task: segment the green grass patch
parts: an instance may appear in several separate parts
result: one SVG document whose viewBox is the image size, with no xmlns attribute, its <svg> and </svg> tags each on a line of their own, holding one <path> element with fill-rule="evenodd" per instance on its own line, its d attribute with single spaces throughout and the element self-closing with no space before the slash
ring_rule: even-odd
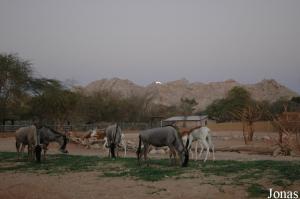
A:
<svg viewBox="0 0 300 199">
<path fill-rule="evenodd" d="M 255 184 L 251 184 L 247 189 L 247 191 L 249 195 L 249 197 L 263 197 L 267 198 L 267 197 L 269 193 L 269 191 L 262 186 L 258 184 L 254 183 Z"/>
<path fill-rule="evenodd" d="M 14 152 L 0 152 L 0 172 L 29 172 L 50 174 L 55 175 L 70 172 L 78 172 L 93 171 L 100 172 L 100 177 L 128 177 L 148 181 L 157 181 L 173 177 L 174 179 L 189 178 L 196 178 L 193 176 L 205 176 L 204 180 L 212 175 L 224 177 L 237 185 L 241 185 L 250 184 L 262 178 L 267 178 L 274 184 L 282 186 L 293 184 L 293 182 L 300 179 L 300 161 L 248 161 L 244 162 L 238 161 L 228 161 L 223 160 L 202 162 L 190 161 L 188 167 L 184 168 L 177 166 L 171 166 L 169 159 L 153 159 L 149 161 L 149 167 L 144 163 L 138 166 L 136 158 L 119 158 L 115 160 L 93 156 L 65 155 L 66 154 L 52 155 L 48 155 L 46 161 L 42 161 L 42 163 L 30 162 L 25 159 L 17 162 L 17 154 Z"/>
<path fill-rule="evenodd" d="M 275 180 L 271 183 L 274 185 L 275 185 L 285 188 L 292 184 L 289 180 L 283 179 L 278 179 L 276 180 Z"/>
<path fill-rule="evenodd" d="M 12 171 L 21 172 L 35 172 L 53 174 L 63 173 L 73 171 L 90 171 L 95 169 L 100 159 L 99 157 L 93 156 L 77 156 L 61 154 L 57 155 L 48 155 L 47 160 L 40 162 L 42 163 L 37 163 L 33 161 L 27 161 L 27 157 L 17 160 L 17 154 L 13 152 L 0 152 L 0 172 Z"/>
</svg>

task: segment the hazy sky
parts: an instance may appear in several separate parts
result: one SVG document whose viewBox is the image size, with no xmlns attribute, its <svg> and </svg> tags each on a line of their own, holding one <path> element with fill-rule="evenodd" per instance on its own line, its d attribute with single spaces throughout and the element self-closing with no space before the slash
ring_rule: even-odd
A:
<svg viewBox="0 0 300 199">
<path fill-rule="evenodd" d="M 0 53 L 18 53 L 20 57 L 31 60 L 40 75 L 61 80 L 72 79 L 83 85 L 97 79 L 117 77 L 129 79 L 141 85 L 145 85 L 157 80 L 164 82 L 184 78 L 192 82 L 196 81 L 201 82 L 223 81 L 232 78 L 243 83 L 253 83 L 266 78 L 273 78 L 292 89 L 300 93 L 300 0 L 209 0 L 205 1 L 147 0 L 122 0 L 118 1 L 110 0 L 105 1 L 97 0 L 50 0 L 46 1 L 36 0 L 0 0 Z"/>
</svg>

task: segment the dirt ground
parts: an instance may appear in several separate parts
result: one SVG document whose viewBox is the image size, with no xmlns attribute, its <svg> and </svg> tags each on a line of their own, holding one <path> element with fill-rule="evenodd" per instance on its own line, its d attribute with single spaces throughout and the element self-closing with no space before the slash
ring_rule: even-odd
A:
<svg viewBox="0 0 300 199">
<path fill-rule="evenodd" d="M 4 173 L 0 173 L 0 199 L 14 199 L 18 198 L 27 199 L 34 199 L 38 198 L 49 199 L 55 198 L 59 199 L 100 198 L 129 198 L 133 199 L 148 198 L 208 198 L 248 198 L 246 188 L 242 186 L 224 185 L 221 186 L 207 183 L 203 183 L 203 179 L 207 178 L 205 175 L 195 178 L 175 180 L 171 178 L 156 182 L 149 182 L 121 177 L 116 178 L 102 177 L 96 172 L 86 172 L 70 173 L 59 175 L 8 172 Z M 285 161 L 296 160 L 300 160 L 300 157 L 274 157 L 266 155 L 250 155 L 242 153 L 226 152 L 216 152 L 216 160 L 237 160 L 241 161 L 258 160 L 281 160 Z M 225 146 L 242 145 L 243 141 L 241 136 L 241 132 L 231 132 L 213 132 L 213 141 L 216 148 Z M 69 143 L 67 147 L 69 154 L 106 156 L 107 152 L 103 149 L 87 149 L 83 146 Z M 9 134 L 0 138 L 0 152 L 15 151 L 14 138 Z M 260 132 L 256 134 L 255 143 L 262 146 L 267 144 L 264 140 L 267 136 L 271 138 L 278 135 L 274 133 L 266 133 Z M 137 132 L 133 131 L 125 132 L 126 139 L 136 143 L 137 141 Z M 59 153 L 56 144 L 50 144 L 49 154 Z M 167 155 L 157 155 L 150 155 L 150 158 L 154 158 L 167 157 Z M 127 156 L 135 157 L 134 151 L 129 151 Z M 294 187 L 295 191 L 300 187 Z"/>
<path fill-rule="evenodd" d="M 300 160 L 300 157 L 284 156 L 279 156 L 275 157 L 268 155 L 247 154 L 243 153 L 227 152 L 223 152 L 217 151 L 215 154 L 217 160 L 237 160 L 241 161 L 246 160 L 294 160 Z M 212 132 L 213 136 L 212 140 L 216 149 L 228 146 L 239 146 L 244 145 L 242 133 L 237 131 L 219 131 L 215 132 Z M 74 155 L 98 155 L 101 157 L 107 156 L 107 150 L 103 149 L 102 147 L 98 149 L 92 147 L 88 150 L 85 146 L 72 143 L 68 143 L 67 147 L 69 154 Z M 3 136 L 0 132 L 0 151 L 7 152 L 16 152 L 14 141 L 15 143 L 14 134 L 12 133 L 4 133 Z M 257 132 L 254 138 L 254 146 L 263 146 L 270 145 L 270 141 L 263 138 L 277 139 L 278 134 L 273 132 Z M 127 141 L 134 142 L 137 146 L 138 142 L 138 131 L 125 131 L 125 136 Z M 55 143 L 51 143 L 49 147 L 48 153 L 51 154 L 59 153 L 57 149 L 58 149 L 58 145 Z M 167 158 L 169 155 L 155 154 L 150 155 L 148 156 L 156 158 L 162 157 Z M 130 150 L 126 152 L 128 157 L 136 157 L 135 151 L 130 151 Z M 120 156 L 124 155 L 124 153 L 120 152 Z M 194 148 L 195 143 L 193 143 Z"/>
</svg>

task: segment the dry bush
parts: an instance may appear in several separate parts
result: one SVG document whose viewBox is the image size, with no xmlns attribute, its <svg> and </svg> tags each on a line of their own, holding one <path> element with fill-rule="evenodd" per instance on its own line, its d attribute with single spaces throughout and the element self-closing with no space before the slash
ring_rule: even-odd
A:
<svg viewBox="0 0 300 199">
<path fill-rule="evenodd" d="M 255 129 L 254 128 L 254 123 L 259 120 L 260 120 L 263 114 L 263 110 L 258 104 L 254 103 L 250 104 L 249 104 L 243 108 L 239 109 L 236 110 L 231 113 L 235 118 L 241 121 L 242 121 L 243 127 L 243 133 L 245 144 L 248 144 L 252 142 Z"/>
<path fill-rule="evenodd" d="M 291 128 L 287 121 L 282 119 L 282 115 L 286 114 L 286 112 L 284 112 L 281 116 L 277 117 L 272 116 L 273 120 L 272 123 L 273 125 L 277 130 L 279 134 L 279 139 L 277 140 L 273 140 L 274 144 L 278 146 L 278 149 L 276 153 L 284 155 L 291 155 L 292 151 L 294 153 L 300 154 L 300 145 L 298 136 L 299 132 L 299 128 Z"/>
</svg>

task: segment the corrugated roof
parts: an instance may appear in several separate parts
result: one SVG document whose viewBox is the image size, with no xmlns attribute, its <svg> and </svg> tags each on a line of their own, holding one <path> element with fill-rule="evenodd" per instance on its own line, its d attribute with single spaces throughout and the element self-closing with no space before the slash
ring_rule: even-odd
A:
<svg viewBox="0 0 300 199">
<path fill-rule="evenodd" d="M 174 116 L 166 119 L 163 121 L 200 121 L 206 119 L 207 119 L 207 115 L 202 115 L 200 116 L 185 116 L 187 117 L 183 116 Z"/>
</svg>

